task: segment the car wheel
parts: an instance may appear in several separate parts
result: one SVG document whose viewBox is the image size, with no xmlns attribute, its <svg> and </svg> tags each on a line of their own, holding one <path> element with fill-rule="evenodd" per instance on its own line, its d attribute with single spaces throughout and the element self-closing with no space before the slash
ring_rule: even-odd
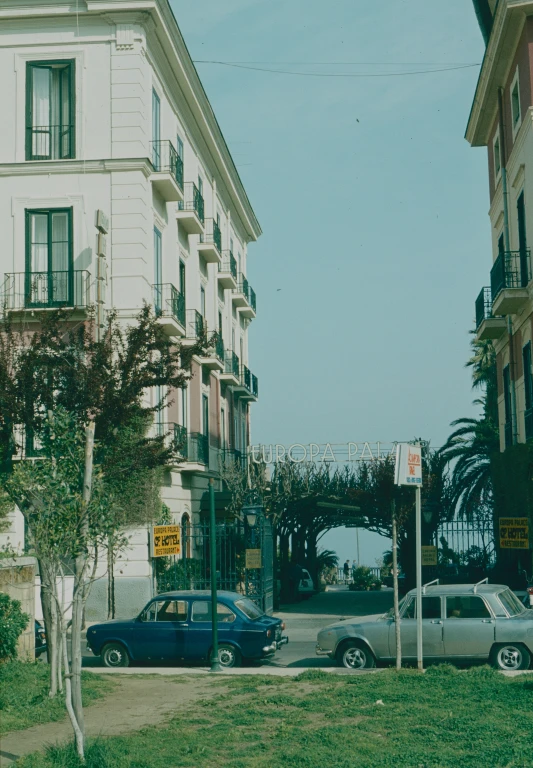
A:
<svg viewBox="0 0 533 768">
<path fill-rule="evenodd" d="M 498 669 L 508 671 L 528 670 L 531 663 L 531 654 L 525 647 L 519 644 L 504 644 L 494 648 L 491 655 L 492 664 Z"/>
<path fill-rule="evenodd" d="M 101 656 L 105 666 L 112 668 L 127 667 L 129 666 L 130 660 L 129 656 L 124 646 L 119 643 L 110 643 L 105 645 L 102 651 Z"/>
<path fill-rule="evenodd" d="M 231 645 L 227 644 L 219 644 L 218 659 L 220 667 L 227 668 L 241 667 L 242 657 L 238 649 Z"/>
<path fill-rule="evenodd" d="M 373 655 L 365 644 L 357 641 L 349 641 L 341 646 L 337 652 L 337 661 L 340 666 L 350 669 L 365 669 L 374 668 L 376 663 Z"/>
</svg>

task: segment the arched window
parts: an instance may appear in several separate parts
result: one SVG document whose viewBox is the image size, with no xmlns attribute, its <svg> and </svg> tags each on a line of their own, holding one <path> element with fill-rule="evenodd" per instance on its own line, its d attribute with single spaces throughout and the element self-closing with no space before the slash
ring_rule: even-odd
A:
<svg viewBox="0 0 533 768">
<path fill-rule="evenodd" d="M 190 559 L 192 555 L 191 552 L 191 528 L 190 517 L 188 513 L 184 513 L 181 520 L 182 532 L 182 548 L 183 558 Z"/>
</svg>

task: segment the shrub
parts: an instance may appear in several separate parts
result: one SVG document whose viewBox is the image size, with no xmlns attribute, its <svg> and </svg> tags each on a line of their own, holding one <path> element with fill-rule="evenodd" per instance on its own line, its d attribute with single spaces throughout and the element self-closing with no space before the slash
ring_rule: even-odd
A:
<svg viewBox="0 0 533 768">
<path fill-rule="evenodd" d="M 372 590 L 381 590 L 382 583 L 379 579 L 372 575 L 370 568 L 364 566 L 360 566 L 353 571 L 352 583 L 348 586 L 351 591 Z"/>
<path fill-rule="evenodd" d="M 20 601 L 12 599 L 6 594 L 0 592 L 0 662 L 16 657 L 17 653 L 17 642 L 19 637 L 27 626 L 30 620 L 29 616 L 22 612 Z"/>
</svg>

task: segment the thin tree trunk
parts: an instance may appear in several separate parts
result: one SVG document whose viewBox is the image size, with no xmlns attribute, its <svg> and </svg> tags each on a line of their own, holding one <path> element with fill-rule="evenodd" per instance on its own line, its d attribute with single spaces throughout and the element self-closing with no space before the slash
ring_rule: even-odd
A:
<svg viewBox="0 0 533 768">
<path fill-rule="evenodd" d="M 60 617 L 57 606 L 56 593 L 57 587 L 55 570 L 42 559 L 39 559 L 39 571 L 41 584 L 40 591 L 47 647 L 47 658 L 49 666 L 49 697 L 54 698 L 61 689 L 61 648 L 59 628 Z"/>
<path fill-rule="evenodd" d="M 397 548 L 397 522 L 395 510 L 395 503 L 393 500 L 392 505 L 392 546 L 393 568 L 394 611 L 395 627 L 396 653 L 396 669 L 400 669 L 402 665 L 401 650 L 401 633 L 399 609 L 398 565 Z"/>
<path fill-rule="evenodd" d="M 61 646 L 63 649 L 63 658 L 65 682 L 65 700 L 66 708 L 74 731 L 77 753 L 80 758 L 84 763 L 84 734 L 75 713 L 72 701 L 73 696 L 72 683 L 72 677 L 69 665 L 67 643 L 66 622 L 63 620 L 61 624 Z"/>
<path fill-rule="evenodd" d="M 82 661 L 81 648 L 81 630 L 83 622 L 83 610 L 87 594 L 87 581 L 88 553 L 87 549 L 88 529 L 87 512 L 91 497 L 94 437 L 94 423 L 90 423 L 86 429 L 85 460 L 82 519 L 80 535 L 82 546 L 75 560 L 75 571 L 72 610 L 71 639 L 71 668 L 72 706 L 75 718 L 83 739 L 84 735 L 84 719 L 82 702 L 81 679 L 81 665 Z"/>
<path fill-rule="evenodd" d="M 114 539 L 112 535 L 109 535 L 107 543 L 107 570 L 108 580 L 107 589 L 108 607 L 107 618 L 110 620 L 115 618 L 115 589 L 114 566 Z"/>
</svg>

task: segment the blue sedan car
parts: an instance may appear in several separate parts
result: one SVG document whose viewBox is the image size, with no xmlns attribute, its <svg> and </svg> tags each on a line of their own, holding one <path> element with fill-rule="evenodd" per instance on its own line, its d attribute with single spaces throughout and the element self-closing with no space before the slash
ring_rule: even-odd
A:
<svg viewBox="0 0 533 768">
<path fill-rule="evenodd" d="M 212 644 L 211 595 L 209 591 L 185 591 L 160 594 L 151 600 L 136 618 L 125 620 L 115 620 L 91 626 L 87 632 L 87 645 L 94 654 L 101 657 L 107 667 L 127 667 L 132 661 L 206 661 L 210 659 Z M 280 620 L 264 614 L 251 599 L 233 592 L 222 591 L 217 594 L 219 661 L 223 668 L 239 667 L 243 659 L 258 660 L 272 656 L 289 638 L 281 636 L 285 625 Z"/>
</svg>

